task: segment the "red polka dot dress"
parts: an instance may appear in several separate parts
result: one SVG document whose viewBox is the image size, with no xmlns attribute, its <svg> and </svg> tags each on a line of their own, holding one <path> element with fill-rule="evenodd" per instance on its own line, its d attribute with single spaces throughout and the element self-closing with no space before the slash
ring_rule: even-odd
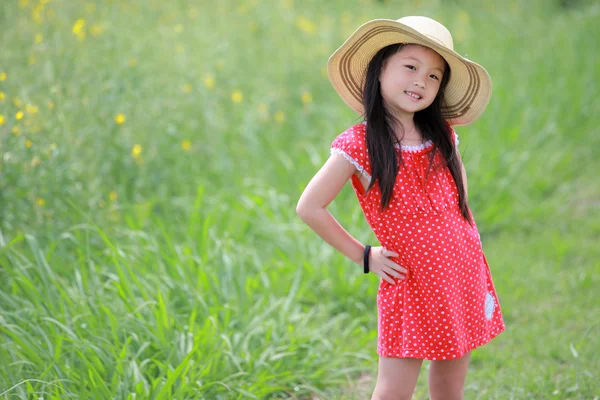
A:
<svg viewBox="0 0 600 400">
<path fill-rule="evenodd" d="M 489 267 L 482 250 L 482 246 L 476 225 L 472 226 L 463 218 L 458 205 L 458 190 L 448 167 L 431 173 L 425 182 L 425 175 L 429 161 L 428 153 L 433 150 L 433 143 L 429 141 L 421 146 L 397 146 L 396 150 L 402 152 L 403 165 L 399 169 L 390 205 L 382 212 L 380 208 L 381 193 L 378 184 L 367 194 L 357 176 L 353 174 L 351 182 L 366 219 L 382 246 L 399 254 L 393 261 L 406 268 L 408 272 L 405 280 L 396 280 L 396 286 L 380 279 L 377 298 L 378 318 L 378 355 L 385 357 L 411 358 L 442 360 L 458 358 L 471 350 L 488 342 L 503 331 L 505 327 Z M 332 143 L 331 152 L 343 155 L 364 176 L 370 181 L 371 173 L 366 144 L 366 125 L 358 124 L 341 133 Z M 433 163 L 442 162 L 443 156 L 437 151 Z M 458 145 L 458 138 L 453 131 L 453 141 Z"/>
</svg>

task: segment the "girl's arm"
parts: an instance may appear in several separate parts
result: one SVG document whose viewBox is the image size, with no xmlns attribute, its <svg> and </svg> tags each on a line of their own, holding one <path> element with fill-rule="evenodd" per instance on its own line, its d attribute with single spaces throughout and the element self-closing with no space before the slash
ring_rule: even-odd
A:
<svg viewBox="0 0 600 400">
<path fill-rule="evenodd" d="M 355 167 L 351 164 L 340 154 L 332 154 L 328 160 L 307 185 L 298 202 L 296 210 L 300 218 L 324 240 L 347 257 L 362 266 L 364 246 L 346 231 L 329 212 L 326 208 L 333 200 L 356 171 Z"/>
</svg>

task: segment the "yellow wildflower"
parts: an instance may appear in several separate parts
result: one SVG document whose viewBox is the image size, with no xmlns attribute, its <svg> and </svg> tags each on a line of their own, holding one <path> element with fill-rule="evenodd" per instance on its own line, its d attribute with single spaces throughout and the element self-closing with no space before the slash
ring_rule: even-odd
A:
<svg viewBox="0 0 600 400">
<path fill-rule="evenodd" d="M 183 87 L 183 91 L 186 93 L 190 93 L 192 90 L 192 85 L 188 83 L 185 83 Z"/>
<path fill-rule="evenodd" d="M 109 197 L 110 201 L 114 201 L 113 202 L 117 200 L 118 198 L 118 193 L 116 191 L 112 191 L 109 193 Z"/>
<path fill-rule="evenodd" d="M 177 24 L 175 27 L 175 31 L 176 33 L 180 33 L 183 32 L 184 28 L 183 24 Z"/>
<path fill-rule="evenodd" d="M 29 4 L 29 0 L 19 0 L 19 7 L 22 8 L 26 8 Z"/>
<path fill-rule="evenodd" d="M 85 26 L 85 20 L 83 19 L 78 19 L 75 23 L 72 28 L 72 33 L 76 35 L 78 35 L 83 32 L 83 30 Z"/>
<path fill-rule="evenodd" d="M 5 96 L 4 92 L 0 91 L 0 102 L 3 102 L 5 98 Z"/>
<path fill-rule="evenodd" d="M 36 114 L 38 112 L 38 108 L 37 106 L 28 104 L 27 106 L 26 104 L 26 111 L 30 114 Z"/>
<path fill-rule="evenodd" d="M 48 101 L 48 107 L 51 109 L 53 109 L 55 105 L 52 101 Z"/>
<path fill-rule="evenodd" d="M 0 126 L 4 124 L 5 122 L 5 118 L 4 116 L 0 114 Z"/>
<path fill-rule="evenodd" d="M 38 44 L 42 42 L 43 40 L 43 35 L 38 33 L 35 37 L 35 43 Z"/>
<path fill-rule="evenodd" d="M 21 107 L 22 103 L 20 99 L 16 97 L 14 98 L 13 99 L 13 104 L 17 107 Z"/>
<path fill-rule="evenodd" d="M 240 103 L 243 99 L 243 95 L 241 91 L 237 90 L 235 90 L 232 94 L 232 101 L 235 103 Z"/>
<path fill-rule="evenodd" d="M 25 142 L 25 146 L 28 148 L 29 148 L 33 145 L 32 144 L 31 140 L 27 139 Z"/>
<path fill-rule="evenodd" d="M 0 81 L 5 81 L 7 79 L 7 75 L 6 72 L 0 72 Z"/>
<path fill-rule="evenodd" d="M 134 158 L 139 157 L 142 151 L 142 149 L 141 145 L 137 144 L 135 144 L 132 149 L 132 155 Z"/>
<path fill-rule="evenodd" d="M 36 24 L 41 25 L 44 21 L 44 14 L 43 16 L 44 9 L 44 5 L 45 4 L 41 3 L 35 6 L 32 11 L 32 18 Z"/>
<path fill-rule="evenodd" d="M 279 123 L 283 123 L 285 120 L 285 114 L 281 111 L 279 111 L 275 113 L 274 116 L 275 121 Z"/>
<path fill-rule="evenodd" d="M 299 17 L 296 22 L 296 25 L 299 29 L 308 34 L 312 34 L 317 30 L 316 26 L 313 22 L 308 19 L 304 17 Z"/>
<path fill-rule="evenodd" d="M 126 118 L 124 114 L 120 113 L 116 115 L 114 119 L 116 124 L 120 125 L 124 123 L 126 120 Z"/>
<path fill-rule="evenodd" d="M 308 104 L 312 102 L 313 98 L 312 99 L 312 94 L 308 92 L 304 92 L 301 97 L 302 101 L 304 104 Z"/>
<path fill-rule="evenodd" d="M 34 65 L 36 62 L 36 58 L 32 55 L 31 54 L 28 58 L 28 65 Z"/>
<path fill-rule="evenodd" d="M 12 133 L 17 136 L 20 136 L 21 132 L 20 134 L 20 128 L 18 126 L 14 126 L 11 130 Z"/>
<path fill-rule="evenodd" d="M 214 88 L 215 84 L 215 79 L 211 74 L 207 74 L 204 79 L 204 85 L 209 89 L 210 89 Z"/>
<path fill-rule="evenodd" d="M 84 30 L 85 26 L 85 20 L 83 19 L 78 19 L 74 25 L 73 24 L 72 30 L 73 34 L 78 38 L 78 40 L 82 41 L 86 38 L 86 34 Z"/>
<path fill-rule="evenodd" d="M 128 64 L 131 67 L 135 67 L 138 63 L 137 59 L 133 58 L 130 58 Z"/>
<path fill-rule="evenodd" d="M 18 111 L 15 116 L 15 117 L 17 120 L 21 120 L 23 118 L 24 114 L 22 111 Z"/>
<path fill-rule="evenodd" d="M 36 204 L 41 207 L 45 205 L 45 203 L 44 199 L 40 198 L 37 198 L 36 200 Z"/>
<path fill-rule="evenodd" d="M 191 141 L 186 139 L 181 144 L 182 149 L 185 151 L 190 151 L 191 149 Z"/>
</svg>

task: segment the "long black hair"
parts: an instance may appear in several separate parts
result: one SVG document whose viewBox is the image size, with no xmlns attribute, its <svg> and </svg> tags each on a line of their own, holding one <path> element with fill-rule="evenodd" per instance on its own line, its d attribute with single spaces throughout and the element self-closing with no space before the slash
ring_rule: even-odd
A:
<svg viewBox="0 0 600 400">
<path fill-rule="evenodd" d="M 371 60 L 368 66 L 363 93 L 364 118 L 367 122 L 366 129 L 366 135 L 368 154 L 372 172 L 372 178 L 367 193 L 378 181 L 381 192 L 381 209 L 384 210 L 389 205 L 399 168 L 402 164 L 402 153 L 396 151 L 394 146 L 398 141 L 392 127 L 401 125 L 385 106 L 380 87 L 379 78 L 386 60 L 399 51 L 406 44 L 394 44 L 379 50 Z M 424 138 L 432 141 L 434 146 L 429 155 L 428 177 L 436 152 L 440 151 L 445 162 L 449 169 L 457 187 L 459 196 L 459 207 L 464 218 L 472 225 L 461 171 L 461 163 L 450 135 L 451 130 L 449 124 L 443 119 L 441 110 L 443 105 L 444 91 L 449 79 L 451 72 L 446 62 L 445 69 L 437 96 L 429 107 L 414 114 L 414 123 Z"/>
</svg>

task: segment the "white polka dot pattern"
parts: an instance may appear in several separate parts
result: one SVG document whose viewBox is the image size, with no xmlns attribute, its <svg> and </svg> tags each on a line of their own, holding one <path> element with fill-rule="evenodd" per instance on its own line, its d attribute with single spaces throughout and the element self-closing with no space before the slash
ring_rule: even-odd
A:
<svg viewBox="0 0 600 400">
<path fill-rule="evenodd" d="M 425 179 L 429 163 L 428 154 L 433 148 L 433 144 L 417 148 L 396 148 L 402 152 L 403 164 L 399 169 L 389 207 L 382 212 L 379 207 L 381 196 L 378 184 L 366 195 L 360 180 L 353 174 L 351 182 L 366 219 L 382 246 L 399 254 L 393 261 L 408 269 L 407 280 L 396 280 L 396 286 L 381 279 L 377 296 L 378 318 L 378 354 L 385 357 L 416 358 L 431 360 L 457 359 L 467 352 L 488 342 L 503 331 L 505 327 L 488 263 L 483 252 L 476 224 L 472 226 L 463 218 L 458 205 L 458 191 L 448 167 L 433 169 Z M 341 153 L 366 177 L 372 176 L 366 144 L 364 124 L 357 124 L 340 134 L 332 143 L 332 152 Z M 438 151 L 434 158 L 434 166 L 444 160 Z M 453 141 L 457 144 L 457 136 L 453 131 Z"/>
</svg>

